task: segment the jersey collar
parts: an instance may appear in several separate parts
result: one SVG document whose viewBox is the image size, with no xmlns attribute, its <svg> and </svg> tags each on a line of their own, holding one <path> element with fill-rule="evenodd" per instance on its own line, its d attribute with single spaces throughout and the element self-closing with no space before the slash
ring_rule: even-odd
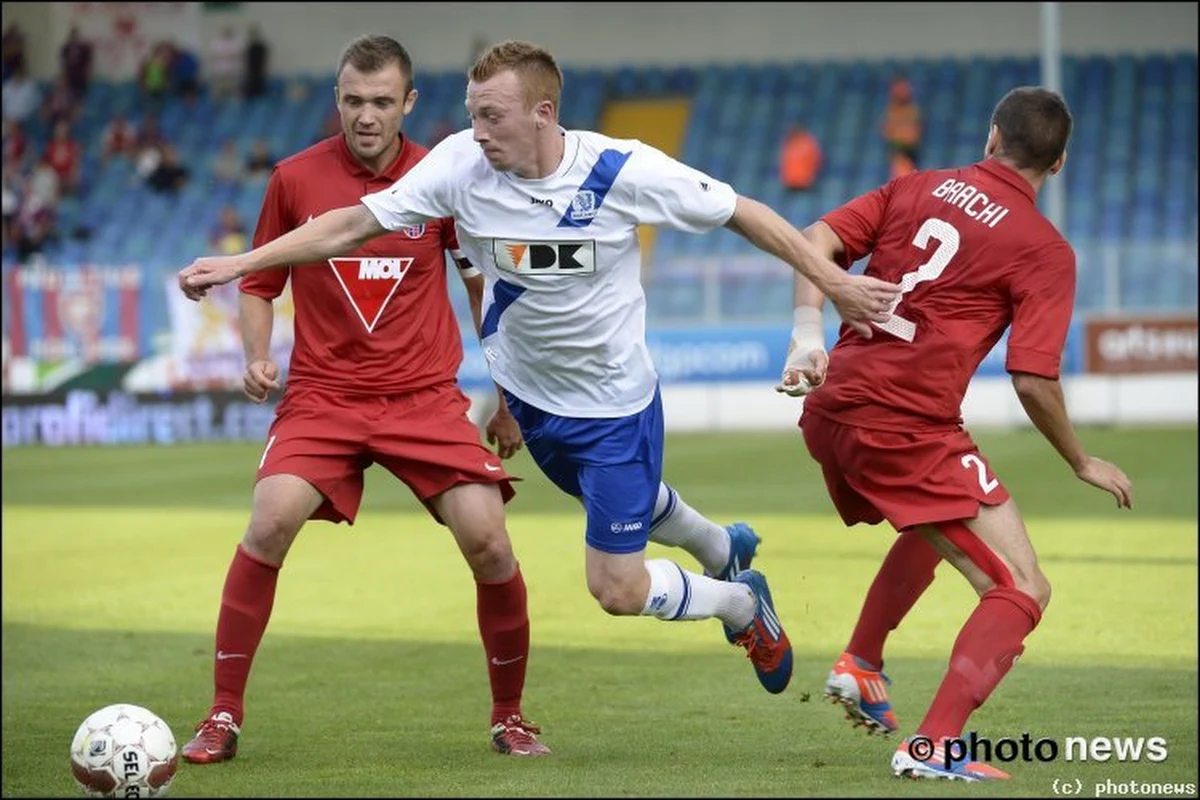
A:
<svg viewBox="0 0 1200 800">
<path fill-rule="evenodd" d="M 413 156 L 414 145 L 401 133 L 397 136 L 400 140 L 400 148 L 395 159 L 382 173 L 376 174 L 359 162 L 354 156 L 346 143 L 345 134 L 338 134 L 337 139 L 337 151 L 347 170 L 353 176 L 369 180 L 374 179 L 385 178 L 395 182 L 405 171 L 405 166 Z"/>
<path fill-rule="evenodd" d="M 1031 184 L 1014 169 L 992 158 L 988 158 L 978 163 L 978 167 L 1015 188 L 1032 203 L 1036 203 L 1036 192 Z"/>
</svg>

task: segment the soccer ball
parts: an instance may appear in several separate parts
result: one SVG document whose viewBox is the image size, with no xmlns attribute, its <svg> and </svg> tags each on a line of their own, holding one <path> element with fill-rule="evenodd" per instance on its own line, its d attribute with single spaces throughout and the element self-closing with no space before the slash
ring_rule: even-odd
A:
<svg viewBox="0 0 1200 800">
<path fill-rule="evenodd" d="M 174 737 L 167 723 L 146 708 L 130 704 L 115 704 L 103 708 L 89 715 L 78 728 L 71 745 L 71 768 L 76 781 L 88 796 L 137 798 L 162 796 L 171 784 L 178 765 L 177 749 Z"/>
</svg>

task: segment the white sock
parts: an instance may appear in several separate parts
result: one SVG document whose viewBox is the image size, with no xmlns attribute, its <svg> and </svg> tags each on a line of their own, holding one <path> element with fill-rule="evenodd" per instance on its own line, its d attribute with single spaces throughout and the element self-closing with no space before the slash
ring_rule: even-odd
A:
<svg viewBox="0 0 1200 800">
<path fill-rule="evenodd" d="M 673 562 L 665 559 L 651 559 L 644 563 L 650 578 L 650 589 L 642 614 L 668 621 L 685 621 L 715 617 L 735 630 L 741 630 L 750 624 L 754 616 L 755 599 L 749 587 L 742 583 L 719 581 L 713 578 L 687 572 Z"/>
<path fill-rule="evenodd" d="M 661 482 L 653 513 L 649 540 L 663 545 L 680 547 L 693 556 L 705 569 L 707 574 L 714 575 L 724 569 L 729 558 L 730 538 L 728 531 L 722 526 L 707 519 L 685 503 L 673 488 Z"/>
</svg>

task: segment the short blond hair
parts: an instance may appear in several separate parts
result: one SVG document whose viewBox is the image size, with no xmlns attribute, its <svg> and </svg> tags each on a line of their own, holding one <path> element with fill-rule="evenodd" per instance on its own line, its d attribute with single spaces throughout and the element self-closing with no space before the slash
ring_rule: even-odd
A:
<svg viewBox="0 0 1200 800">
<path fill-rule="evenodd" d="M 560 106 L 560 100 L 563 83 L 563 75 L 553 56 L 548 50 L 528 42 L 508 40 L 491 46 L 481 55 L 469 71 L 469 79 L 479 84 L 506 70 L 512 70 L 519 78 L 525 91 L 527 108 L 532 108 L 539 102 L 550 101 L 554 107 L 556 117 Z"/>
</svg>

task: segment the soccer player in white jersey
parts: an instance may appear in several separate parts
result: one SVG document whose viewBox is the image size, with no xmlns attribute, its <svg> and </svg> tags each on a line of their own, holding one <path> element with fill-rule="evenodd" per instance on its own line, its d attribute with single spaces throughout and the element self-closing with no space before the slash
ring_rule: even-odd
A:
<svg viewBox="0 0 1200 800">
<path fill-rule="evenodd" d="M 551 53 L 533 44 L 509 41 L 492 46 L 470 69 L 466 100 L 472 128 L 448 137 L 391 187 L 365 196 L 358 205 L 330 211 L 274 241 L 241 255 L 198 259 L 178 274 L 181 291 L 196 301 L 211 287 L 265 268 L 314 262 L 338 256 L 375 237 L 434 218 L 454 217 L 460 247 L 486 277 L 481 342 L 491 373 L 517 419 L 532 457 L 551 481 L 582 502 L 586 512 L 586 576 L 589 590 L 608 614 L 653 616 L 667 621 L 719 618 L 729 641 L 745 648 L 763 687 L 774 694 L 785 690 L 792 672 L 791 646 L 776 614 L 764 575 L 747 567 L 759 539 L 746 527 L 732 526 L 727 532 L 686 507 L 662 480 L 663 421 L 659 382 L 645 342 L 645 298 L 640 282 L 639 224 L 654 224 L 700 234 L 724 225 L 790 265 L 820 288 L 850 325 L 869 338 L 871 322 L 885 322 L 900 286 L 848 273 L 821 255 L 791 224 L 761 203 L 737 194 L 732 187 L 635 140 L 618 140 L 590 131 L 564 131 L 557 123 L 563 77 Z M 705 574 L 690 573 L 669 559 L 645 559 L 647 540 L 683 547 L 705 566 Z"/>
</svg>

